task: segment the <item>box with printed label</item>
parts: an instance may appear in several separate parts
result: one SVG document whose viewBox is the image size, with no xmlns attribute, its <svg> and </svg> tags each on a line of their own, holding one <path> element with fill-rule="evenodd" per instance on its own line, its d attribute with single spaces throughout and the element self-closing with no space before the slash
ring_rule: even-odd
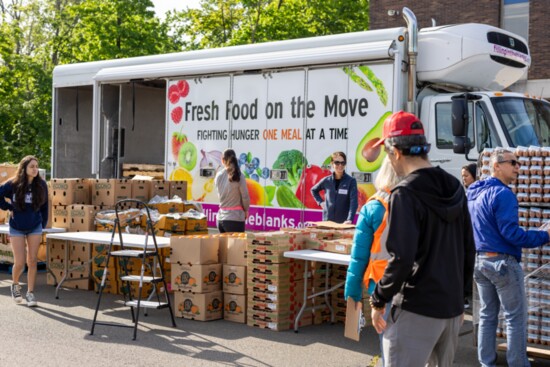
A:
<svg viewBox="0 0 550 367">
<path fill-rule="evenodd" d="M 249 252 L 255 250 L 263 252 L 269 251 L 270 253 L 277 254 L 289 251 L 299 250 L 304 248 L 304 236 L 301 232 L 293 231 L 278 231 L 276 232 L 247 233 L 248 249 Z"/>
<path fill-rule="evenodd" d="M 150 199 L 151 185 L 151 180 L 130 180 L 131 188 L 131 198 L 147 203 Z"/>
<path fill-rule="evenodd" d="M 165 201 L 167 202 L 162 202 L 151 204 L 149 204 L 149 207 L 156 209 L 159 213 L 160 214 L 181 213 L 183 212 L 183 208 L 184 206 L 183 202 L 171 201 Z"/>
<path fill-rule="evenodd" d="M 56 178 L 50 180 L 50 184 L 52 193 L 52 201 L 53 205 L 62 205 L 83 204 L 85 205 L 90 204 L 90 183 L 88 179 L 72 178 L 68 178 L 62 179 Z"/>
<path fill-rule="evenodd" d="M 172 264 L 171 273 L 171 278 L 172 288 L 175 290 L 186 291 L 190 291 L 198 293 L 202 293 L 216 291 L 222 289 L 221 280 L 222 268 L 221 264 L 198 265 L 186 264 L 182 265 Z"/>
<path fill-rule="evenodd" d="M 70 223 L 69 211 L 69 207 L 68 206 L 60 205 L 53 205 L 52 210 L 52 225 L 53 227 L 69 229 Z"/>
<path fill-rule="evenodd" d="M 222 291 L 218 291 L 206 293 L 183 292 L 177 291 L 174 294 L 174 312 L 176 317 L 179 317 L 201 321 L 208 321 L 222 318 L 223 302 L 223 296 Z"/>
<path fill-rule="evenodd" d="M 246 295 L 241 295 L 226 293 L 224 293 L 224 319 L 230 321 L 240 323 L 246 323 L 246 318 L 247 302 Z"/>
<path fill-rule="evenodd" d="M 169 183 L 163 180 L 151 180 L 150 183 L 150 198 L 157 196 L 165 197 L 169 197 L 170 193 L 170 188 Z"/>
<path fill-rule="evenodd" d="M 74 204 L 69 207 L 69 231 L 73 232 L 86 231 L 93 231 L 95 228 L 95 216 L 98 211 L 102 210 L 102 206 L 84 205 L 78 204 Z"/>
<path fill-rule="evenodd" d="M 219 262 L 218 249 L 219 251 L 219 241 L 218 237 L 205 235 L 205 236 L 170 236 L 171 258 L 171 264 L 214 264 Z"/>
<path fill-rule="evenodd" d="M 223 267 L 223 291 L 228 293 L 241 295 L 246 294 L 247 289 L 246 284 L 246 266 L 239 266 L 224 264 Z"/>
<path fill-rule="evenodd" d="M 186 227 L 186 219 L 182 217 L 177 214 L 164 214 L 160 216 L 158 222 L 154 223 L 154 228 L 160 230 L 174 232 L 184 232 Z"/>
<path fill-rule="evenodd" d="M 176 195 L 177 196 L 181 198 L 183 200 L 187 200 L 191 198 L 188 198 L 187 183 L 186 181 L 168 181 L 169 189 L 169 197 L 172 198 Z"/>
<path fill-rule="evenodd" d="M 115 205 L 118 201 L 131 198 L 132 193 L 131 180 L 123 179 L 95 179 L 91 180 L 92 202 L 93 205 Z"/>
<path fill-rule="evenodd" d="M 0 244 L 0 262 L 10 263 L 14 263 L 14 257 L 11 245 L 9 244 L 2 244 L 4 243 Z"/>
<path fill-rule="evenodd" d="M 340 238 L 342 239 L 325 240 L 321 240 L 318 248 L 317 249 L 322 251 L 336 253 L 347 254 L 351 254 L 351 251 L 353 243 L 353 238 Z"/>
</svg>

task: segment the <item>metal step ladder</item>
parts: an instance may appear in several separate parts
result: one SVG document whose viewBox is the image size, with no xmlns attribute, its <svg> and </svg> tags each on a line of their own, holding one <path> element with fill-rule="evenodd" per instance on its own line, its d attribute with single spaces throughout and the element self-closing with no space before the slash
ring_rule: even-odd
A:
<svg viewBox="0 0 550 367">
<path fill-rule="evenodd" d="M 159 251 L 149 210 L 144 202 L 132 199 L 127 199 L 116 202 L 115 211 L 116 216 L 106 259 L 106 264 L 99 289 L 98 299 L 91 328 L 90 335 L 94 334 L 95 325 L 101 325 L 134 328 L 133 339 L 136 340 L 140 309 L 168 309 L 173 328 L 176 324 L 171 306 Z M 124 259 L 120 263 L 124 274 L 120 278 L 124 285 L 124 304 L 130 308 L 133 325 L 97 321 L 98 312 L 100 307 L 103 292 L 105 288 L 108 271 L 108 265 L 111 257 Z M 122 228 L 119 213 L 126 202 L 137 204 L 138 209 L 145 210 L 147 217 L 143 249 L 129 249 L 124 246 Z M 141 274 L 130 274 L 128 268 L 128 259 L 141 259 Z M 144 282 L 153 284 L 151 295 L 146 299 L 142 300 L 142 291 Z M 132 295 L 130 284 L 139 284 L 136 300 Z M 146 268 L 150 268 L 153 276 L 144 276 Z M 113 243 L 118 232 L 120 246 Z M 148 242 L 152 238 L 152 245 Z M 115 246 L 121 248 L 115 250 Z M 151 259 L 153 263 L 151 267 L 150 263 Z"/>
</svg>

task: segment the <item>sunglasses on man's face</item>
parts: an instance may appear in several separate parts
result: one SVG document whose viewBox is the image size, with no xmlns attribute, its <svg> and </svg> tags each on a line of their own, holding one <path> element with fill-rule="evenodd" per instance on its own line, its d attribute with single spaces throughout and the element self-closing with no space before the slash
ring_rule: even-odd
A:
<svg viewBox="0 0 550 367">
<path fill-rule="evenodd" d="M 342 165 L 340 166 L 345 166 L 346 164 L 346 162 L 344 161 L 333 161 L 334 164 L 339 166 Z"/>
<path fill-rule="evenodd" d="M 500 163 L 509 163 L 513 166 L 521 165 L 520 164 L 517 160 L 513 159 L 512 159 L 510 160 L 504 160 L 497 162 Z"/>
</svg>

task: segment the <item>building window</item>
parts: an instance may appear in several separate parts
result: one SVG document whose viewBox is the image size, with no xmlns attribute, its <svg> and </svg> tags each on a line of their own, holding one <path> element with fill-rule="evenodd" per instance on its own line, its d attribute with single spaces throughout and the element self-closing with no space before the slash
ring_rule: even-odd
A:
<svg viewBox="0 0 550 367">
<path fill-rule="evenodd" d="M 510 31 L 522 37 L 527 41 L 529 37 L 529 0 L 502 0 L 503 7 L 501 24 L 503 29 Z"/>
</svg>

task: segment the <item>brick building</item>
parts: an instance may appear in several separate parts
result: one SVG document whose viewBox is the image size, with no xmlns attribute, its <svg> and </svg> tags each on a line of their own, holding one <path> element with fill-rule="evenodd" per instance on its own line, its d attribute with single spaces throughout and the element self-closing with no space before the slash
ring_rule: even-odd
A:
<svg viewBox="0 0 550 367">
<path fill-rule="evenodd" d="M 547 23 L 550 18 L 549 0 L 416 0 L 370 0 L 370 13 L 371 29 L 378 29 L 392 27 L 404 26 L 405 22 L 400 11 L 405 5 L 415 13 L 420 28 L 429 27 L 433 24 L 440 25 L 462 23 L 483 23 L 506 29 L 527 38 L 532 58 L 531 66 L 525 80 L 521 80 L 509 89 L 550 99 L 550 28 Z"/>
</svg>

